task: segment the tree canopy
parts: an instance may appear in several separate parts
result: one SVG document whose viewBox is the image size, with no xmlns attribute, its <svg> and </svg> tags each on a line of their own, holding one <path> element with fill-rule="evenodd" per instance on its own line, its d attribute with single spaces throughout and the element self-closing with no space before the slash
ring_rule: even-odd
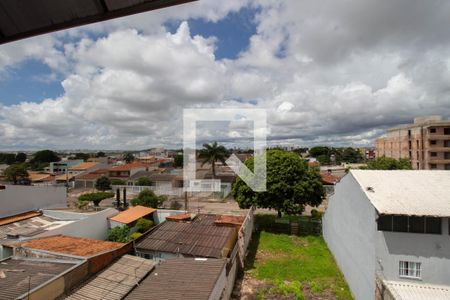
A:
<svg viewBox="0 0 450 300">
<path fill-rule="evenodd" d="M 136 185 L 139 186 L 150 186 L 154 183 L 147 177 L 141 177 L 137 180 Z"/>
<path fill-rule="evenodd" d="M 184 162 L 183 158 L 183 154 L 178 154 L 174 157 L 174 161 L 173 166 L 176 168 L 183 167 L 183 162 Z"/>
<path fill-rule="evenodd" d="M 200 150 L 200 154 L 199 157 L 204 160 L 202 160 L 202 166 L 207 163 L 211 163 L 212 167 L 212 171 L 213 177 L 214 179 L 216 176 L 215 167 L 215 163 L 219 161 L 223 163 L 225 163 L 226 158 L 230 155 L 229 154 L 227 150 L 224 146 L 220 145 L 219 146 L 217 142 L 213 142 L 212 144 L 203 144 L 204 148 Z"/>
<path fill-rule="evenodd" d="M 29 183 L 29 176 L 28 174 L 26 165 L 22 163 L 16 163 L 18 164 L 13 164 L 8 167 L 4 172 L 4 176 L 5 176 L 7 180 L 13 182 L 15 185 L 19 183 Z"/>
<path fill-rule="evenodd" d="M 16 154 L 10 153 L 0 153 L 0 164 L 6 164 L 11 165 L 15 163 L 22 163 L 26 161 L 27 157 L 28 156 L 24 153 L 20 152 Z"/>
<path fill-rule="evenodd" d="M 105 176 L 101 176 L 96 180 L 95 187 L 97 190 L 104 191 L 111 189 L 111 182 L 109 178 Z"/>
<path fill-rule="evenodd" d="M 375 159 L 367 163 L 367 168 L 365 169 L 378 170 L 408 170 L 412 169 L 411 164 L 409 160 L 405 159 L 396 160 L 396 159 L 383 156 Z"/>
<path fill-rule="evenodd" d="M 96 207 L 97 207 L 102 200 L 114 197 L 115 194 L 111 192 L 96 192 L 94 193 L 83 194 L 78 198 L 80 202 L 85 202 L 92 201 Z"/>
<path fill-rule="evenodd" d="M 15 159 L 16 162 L 21 163 L 25 162 L 27 158 L 27 155 L 25 153 L 21 152 L 20 152 L 16 154 Z"/>
<path fill-rule="evenodd" d="M 148 189 L 143 189 L 145 190 L 141 191 L 137 197 L 131 200 L 131 204 L 134 206 L 140 205 L 148 207 L 155 208 L 159 207 L 166 199 L 164 196 L 159 196 L 155 194 L 152 190 Z"/>
<path fill-rule="evenodd" d="M 123 159 L 127 162 L 125 163 L 130 163 L 134 161 L 135 159 L 134 155 L 130 152 L 128 152 L 124 154 L 123 157 Z"/>
<path fill-rule="evenodd" d="M 357 149 L 351 147 L 339 148 L 330 147 L 324 146 L 315 146 L 317 147 L 312 147 L 309 151 L 310 156 L 314 157 L 322 164 L 326 165 L 332 163 L 331 159 L 333 155 L 336 164 L 340 164 L 341 162 L 354 163 L 358 163 L 364 161 L 364 158 L 361 152 Z"/>
<path fill-rule="evenodd" d="M 124 226 L 117 226 L 113 228 L 108 231 L 108 240 L 111 241 L 116 242 L 127 243 L 130 239 L 130 235 L 129 237 L 130 232 L 130 228 L 126 225 L 122 225 Z"/>
<path fill-rule="evenodd" d="M 32 162 L 43 163 L 47 163 L 60 161 L 60 157 L 58 156 L 56 152 L 49 150 L 42 150 L 36 152 L 33 157 Z"/>
<path fill-rule="evenodd" d="M 266 152 L 267 182 L 267 191 L 263 192 L 255 192 L 243 181 L 238 177 L 232 188 L 232 194 L 241 208 L 248 208 L 254 205 L 260 208 L 276 209 L 280 217 L 283 212 L 290 215 L 300 214 L 303 212 L 306 205 L 316 206 L 320 205 L 324 196 L 324 189 L 317 171 L 308 168 L 306 163 L 295 153 L 278 150 L 270 150 Z M 249 158 L 244 164 L 251 170 L 253 170 L 254 158 Z"/>
</svg>

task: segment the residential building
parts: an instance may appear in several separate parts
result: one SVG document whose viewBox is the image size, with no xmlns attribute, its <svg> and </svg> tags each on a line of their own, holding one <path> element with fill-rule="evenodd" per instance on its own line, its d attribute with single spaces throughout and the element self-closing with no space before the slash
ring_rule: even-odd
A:
<svg viewBox="0 0 450 300">
<path fill-rule="evenodd" d="M 64 160 L 66 161 L 52 162 L 50 163 L 47 171 L 53 174 L 57 174 L 66 173 L 66 172 L 70 167 L 74 166 L 83 162 L 83 160 Z"/>
<path fill-rule="evenodd" d="M 176 258 L 167 260 L 156 266 L 154 270 L 124 299 L 127 300 L 140 300 L 144 299 L 153 300 L 165 299 L 178 300 L 190 299 L 203 300 L 211 300 L 228 299 L 228 297 L 222 297 L 227 284 L 227 263 L 226 259 L 179 258 Z"/>
<path fill-rule="evenodd" d="M 148 171 L 148 167 L 145 165 L 141 163 L 133 162 L 134 163 L 130 163 L 113 167 L 108 170 L 109 176 L 111 178 L 126 180 L 128 179 L 135 174 L 140 171 Z"/>
<path fill-rule="evenodd" d="M 450 209 L 450 171 L 424 171 L 400 170 L 392 171 L 370 170 L 350 170 L 349 174 L 342 178 L 336 186 L 334 195 L 330 197 L 328 207 L 323 219 L 323 232 L 324 238 L 335 258 L 347 281 L 355 299 L 412 299 L 395 297 L 395 293 L 404 295 L 404 289 L 411 285 L 410 293 L 422 287 L 422 298 L 415 299 L 450 299 L 450 251 L 449 225 Z M 444 286 L 447 290 L 445 298 L 433 298 L 433 291 Z"/>
<path fill-rule="evenodd" d="M 105 167 L 107 166 L 96 162 L 82 162 L 80 163 L 75 165 L 68 168 L 68 173 L 71 174 L 75 174 L 73 175 L 88 173 L 99 169 L 103 167 Z"/>
<path fill-rule="evenodd" d="M 142 218 L 148 219 L 154 222 L 153 213 L 157 211 L 156 209 L 142 206 L 138 205 L 138 206 L 131 207 L 110 218 L 109 219 L 111 228 L 127 225 L 129 227 L 133 230 L 138 220 Z"/>
<path fill-rule="evenodd" d="M 32 185 L 50 185 L 54 184 L 55 180 L 55 175 L 52 174 L 48 172 L 42 171 L 27 171 L 29 180 Z"/>
<path fill-rule="evenodd" d="M 415 119 L 413 124 L 403 125 L 388 130 L 385 137 L 380 138 L 375 141 L 376 153 L 377 157 L 385 156 L 397 159 L 409 159 L 413 169 L 422 170 L 450 170 L 450 120 L 444 120 L 439 116 L 433 116 L 429 117 L 420 117 Z"/>
<path fill-rule="evenodd" d="M 195 257 L 218 258 L 227 258 L 234 246 L 237 239 L 237 232 L 233 224 L 226 226 L 214 224 L 218 216 L 215 215 L 200 214 L 188 222 L 182 220 L 178 221 L 174 221 L 169 219 L 154 228 L 137 242 L 135 246 L 137 255 L 143 257 L 157 260 L 178 257 Z"/>
<path fill-rule="evenodd" d="M 75 188 L 94 188 L 96 183 L 97 179 L 103 176 L 108 176 L 108 169 L 97 169 L 97 170 L 84 174 L 83 174 L 76 176 L 75 181 Z"/>
</svg>

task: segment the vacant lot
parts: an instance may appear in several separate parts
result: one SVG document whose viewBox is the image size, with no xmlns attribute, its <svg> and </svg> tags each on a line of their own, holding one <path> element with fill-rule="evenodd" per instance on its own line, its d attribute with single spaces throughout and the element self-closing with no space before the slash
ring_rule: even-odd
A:
<svg viewBox="0 0 450 300">
<path fill-rule="evenodd" d="M 255 232 L 252 242 L 249 255 L 247 259 L 246 270 L 240 290 L 240 299 L 352 299 L 351 293 L 331 254 L 322 238 L 313 236 L 301 237 L 263 232 Z"/>
</svg>

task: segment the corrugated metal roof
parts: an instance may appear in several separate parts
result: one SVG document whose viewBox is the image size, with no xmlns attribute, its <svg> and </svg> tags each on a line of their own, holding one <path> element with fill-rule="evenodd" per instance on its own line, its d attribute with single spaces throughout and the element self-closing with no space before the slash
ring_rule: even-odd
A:
<svg viewBox="0 0 450 300">
<path fill-rule="evenodd" d="M 102 299 L 115 300 L 115 299 L 120 300 L 132 290 L 155 266 L 155 262 L 147 259 L 129 255 L 125 255 L 118 260 L 96 275 L 91 278 L 86 282 L 72 291 L 65 297 L 62 299 L 71 300 L 98 300 Z"/>
<path fill-rule="evenodd" d="M 42 215 L 42 212 L 36 211 L 29 211 L 31 212 L 20 213 L 22 214 L 17 214 L 12 216 L 1 218 L 0 219 L 0 226 L 16 222 L 32 218 L 38 216 Z"/>
<path fill-rule="evenodd" d="M 236 238 L 236 229 L 229 227 L 217 226 L 214 224 L 215 218 L 205 215 L 200 215 L 191 222 L 179 222 L 167 221 L 163 223 L 148 234 L 136 245 L 137 249 L 152 251 L 175 253 L 180 253 L 186 255 L 201 257 L 206 257 L 219 258 L 226 257 L 231 250 L 226 247 L 229 242 Z"/>
<path fill-rule="evenodd" d="M 75 266 L 78 263 L 67 261 L 67 262 L 44 259 L 30 259 L 13 257 L 0 262 L 0 274 L 5 275 L 0 277 L 0 299 L 5 300 L 14 299 L 29 291 L 29 285 L 31 290 Z"/>
<path fill-rule="evenodd" d="M 138 205 L 138 206 L 131 207 L 115 216 L 110 218 L 110 220 L 125 224 L 129 224 L 156 211 L 156 209 L 142 206 Z"/>
<path fill-rule="evenodd" d="M 444 286 L 423 284 L 406 282 L 390 281 L 383 281 L 384 284 L 388 289 L 396 300 L 446 300 L 450 299 L 450 286 Z"/>
<path fill-rule="evenodd" d="M 351 170 L 350 173 L 359 184 L 373 205 L 380 214 L 409 215 L 423 216 L 450 217 L 450 171 L 434 171 L 421 170 L 417 171 L 409 170 L 392 170 L 388 171 L 380 170 Z"/>
<path fill-rule="evenodd" d="M 209 298 L 226 263 L 226 259 L 214 259 L 198 260 L 191 258 L 176 258 L 167 260 L 158 265 L 152 273 L 135 289 L 124 299 L 129 300 L 156 299 L 185 300 L 200 300 Z"/>
</svg>

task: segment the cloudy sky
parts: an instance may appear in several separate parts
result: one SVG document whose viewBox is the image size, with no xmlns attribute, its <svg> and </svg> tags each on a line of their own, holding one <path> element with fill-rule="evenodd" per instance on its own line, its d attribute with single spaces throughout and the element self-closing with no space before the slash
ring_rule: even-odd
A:
<svg viewBox="0 0 450 300">
<path fill-rule="evenodd" d="M 450 1 L 374 0 L 317 1 L 293 0 L 201 0 L 197 2 L 50 34 L 0 46 L 0 150 L 52 148 L 57 149 L 140 149 L 156 146 L 176 147 L 182 144 L 183 108 L 262 108 L 268 111 L 268 140 L 273 144 L 318 145 L 368 145 L 388 127 L 398 124 L 411 122 L 415 116 L 437 114 L 450 118 Z M 221 139 L 235 145 L 243 143 L 252 126 L 219 122 L 213 126 L 205 125 L 198 133 L 203 140 Z"/>
</svg>

